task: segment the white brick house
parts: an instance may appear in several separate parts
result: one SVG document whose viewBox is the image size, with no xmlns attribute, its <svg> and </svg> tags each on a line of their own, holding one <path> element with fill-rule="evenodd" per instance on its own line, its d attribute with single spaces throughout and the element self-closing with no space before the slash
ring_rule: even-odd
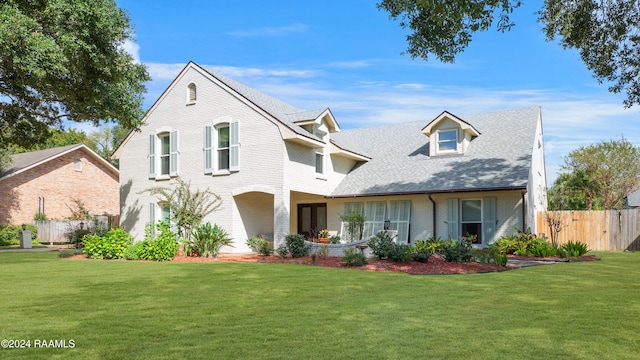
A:
<svg viewBox="0 0 640 360">
<path fill-rule="evenodd" d="M 260 233 L 273 237 L 277 247 L 287 234 L 326 228 L 336 233 L 342 230 L 339 214 L 355 208 L 362 210 L 367 218 L 364 235 L 374 234 L 388 219 L 392 229 L 397 229 L 399 240 L 411 243 L 430 236 L 459 237 L 468 232 L 478 234 L 480 245 L 486 245 L 501 235 L 534 225 L 536 213 L 546 202 L 543 139 L 540 109 L 536 107 L 458 117 L 445 111 L 432 120 L 342 131 L 329 109 L 304 111 L 190 62 L 145 115 L 140 132 L 132 132 L 113 154 L 120 160 L 121 224 L 138 239 L 142 238 L 145 225 L 166 215 L 154 197 L 142 191 L 154 186 L 172 186 L 177 178 L 190 182 L 192 187 L 208 188 L 222 197 L 224 206 L 204 220 L 224 227 L 235 238 L 234 247 L 222 251 L 246 252 L 245 239 Z"/>
</svg>

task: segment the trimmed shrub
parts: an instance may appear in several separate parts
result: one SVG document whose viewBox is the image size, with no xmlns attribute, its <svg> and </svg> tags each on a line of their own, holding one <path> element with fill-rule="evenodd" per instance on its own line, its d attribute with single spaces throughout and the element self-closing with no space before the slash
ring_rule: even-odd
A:
<svg viewBox="0 0 640 360">
<path fill-rule="evenodd" d="M 309 246 L 305 244 L 305 239 L 303 235 L 297 234 L 291 234 L 287 235 L 285 239 L 288 252 L 292 255 L 293 258 L 297 258 L 305 256 L 309 254 L 310 248 Z"/>
<path fill-rule="evenodd" d="M 252 249 L 257 252 L 261 255 L 265 256 L 269 256 L 272 254 L 272 250 L 270 246 L 269 245 L 269 241 L 263 238 L 257 237 L 252 237 L 246 240 L 246 244 Z"/>
<path fill-rule="evenodd" d="M 379 259 L 383 259 L 389 257 L 392 250 L 393 243 L 393 239 L 386 230 L 384 230 L 379 232 L 368 241 L 367 244 L 372 251 L 374 255 L 378 256 Z"/>
<path fill-rule="evenodd" d="M 82 243 L 84 246 L 84 252 L 89 258 L 102 259 L 119 259 L 124 257 L 124 252 L 131 244 L 133 240 L 132 236 L 121 228 L 117 228 L 108 231 L 104 236 L 96 235 L 87 235 L 83 238 Z"/>
<path fill-rule="evenodd" d="M 467 241 L 460 241 L 453 239 L 445 242 L 445 246 L 441 254 L 447 262 L 468 262 L 472 260 L 475 256 L 475 251 L 473 248 L 471 243 Z"/>
<path fill-rule="evenodd" d="M 424 250 L 420 250 L 416 249 L 413 254 L 413 260 L 417 262 L 420 262 L 424 263 L 428 262 L 428 258 L 433 254 Z"/>
<path fill-rule="evenodd" d="M 363 254 L 359 253 L 354 253 L 343 256 L 341 259 L 345 266 L 349 267 L 356 266 L 362 266 L 366 264 L 367 264 L 367 262 L 366 258 Z"/>
<path fill-rule="evenodd" d="M 409 262 L 412 258 L 414 250 L 412 246 L 407 244 L 400 244 L 392 243 L 389 253 L 389 259 L 394 262 Z"/>
<path fill-rule="evenodd" d="M 279 257 L 283 258 L 287 256 L 288 254 L 288 250 L 286 245 L 284 244 L 282 244 L 275 250 Z"/>
</svg>

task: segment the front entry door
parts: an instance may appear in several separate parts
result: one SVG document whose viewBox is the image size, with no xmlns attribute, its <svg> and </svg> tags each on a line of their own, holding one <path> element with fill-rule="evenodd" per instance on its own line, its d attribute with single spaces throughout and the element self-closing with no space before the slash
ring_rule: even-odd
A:
<svg viewBox="0 0 640 360">
<path fill-rule="evenodd" d="M 326 203 L 318 203 L 314 204 L 298 204 L 298 233 L 303 235 L 309 239 L 316 235 L 319 231 L 327 228 L 327 210 Z"/>
</svg>

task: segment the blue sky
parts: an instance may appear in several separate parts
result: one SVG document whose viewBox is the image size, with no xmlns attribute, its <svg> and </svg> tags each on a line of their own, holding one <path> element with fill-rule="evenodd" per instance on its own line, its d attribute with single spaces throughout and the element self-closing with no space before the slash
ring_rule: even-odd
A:
<svg viewBox="0 0 640 360">
<path fill-rule="evenodd" d="M 272 1 L 238 1 L 231 2 L 196 0 L 190 2 L 117 0 L 119 6 L 128 11 L 135 31 L 135 42 L 126 46 L 136 59 L 148 66 L 152 81 L 148 83 L 144 108 L 149 108 L 189 60 L 193 61 L 303 109 L 330 108 L 343 129 L 417 120 L 429 121 L 445 110 L 462 117 L 467 114 L 530 106 L 542 106 L 548 185 L 555 179 L 565 156 L 579 146 L 624 137 L 636 145 L 640 145 L 637 123 L 640 116 L 640 106 L 623 109 L 624 94 L 611 94 L 594 79 L 575 51 L 562 49 L 557 43 L 546 42 L 535 14 L 541 3 L 525 4 L 514 13 L 515 26 L 510 32 L 501 33 L 494 30 L 475 34 L 472 42 L 465 52 L 459 55 L 454 64 L 443 64 L 432 58 L 427 62 L 401 54 L 406 48 L 405 36 L 409 33 L 376 8 L 376 0 Z"/>
</svg>

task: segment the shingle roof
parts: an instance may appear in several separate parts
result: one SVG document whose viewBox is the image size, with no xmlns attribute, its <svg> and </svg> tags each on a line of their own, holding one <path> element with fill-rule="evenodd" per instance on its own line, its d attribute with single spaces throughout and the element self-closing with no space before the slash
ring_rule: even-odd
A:
<svg viewBox="0 0 640 360">
<path fill-rule="evenodd" d="M 241 83 L 207 68 L 201 67 L 211 75 L 228 86 L 251 102 L 276 118 L 296 133 L 303 136 L 312 138 L 316 140 L 321 140 L 293 122 L 299 121 L 315 119 L 323 113 L 326 109 L 304 110 L 282 101 Z"/>
<path fill-rule="evenodd" d="M 482 134 L 473 139 L 464 155 L 446 156 L 429 156 L 429 140 L 421 131 L 428 121 L 420 121 L 367 128 L 346 130 L 330 135 L 336 143 L 358 153 L 371 157 L 370 161 L 363 164 L 351 171 L 333 191 L 332 196 L 351 196 L 381 194 L 442 192 L 449 191 L 469 191 L 476 189 L 524 188 L 527 184 L 535 138 L 535 133 L 540 111 L 539 107 L 525 108 L 463 116 L 459 116 L 478 130 Z"/>
<path fill-rule="evenodd" d="M 12 155 L 12 161 L 7 169 L 0 174 L 0 180 L 6 177 L 30 168 L 77 149 L 83 149 L 97 159 L 98 159 L 108 167 L 112 171 L 116 173 L 119 171 L 109 163 L 83 144 L 75 144 L 60 147 Z"/>
<path fill-rule="evenodd" d="M 1 178 L 24 169 L 32 166 L 77 147 L 83 146 L 80 143 L 75 145 L 71 145 L 31 152 L 12 155 L 12 161 L 9 166 L 0 176 Z"/>
</svg>

